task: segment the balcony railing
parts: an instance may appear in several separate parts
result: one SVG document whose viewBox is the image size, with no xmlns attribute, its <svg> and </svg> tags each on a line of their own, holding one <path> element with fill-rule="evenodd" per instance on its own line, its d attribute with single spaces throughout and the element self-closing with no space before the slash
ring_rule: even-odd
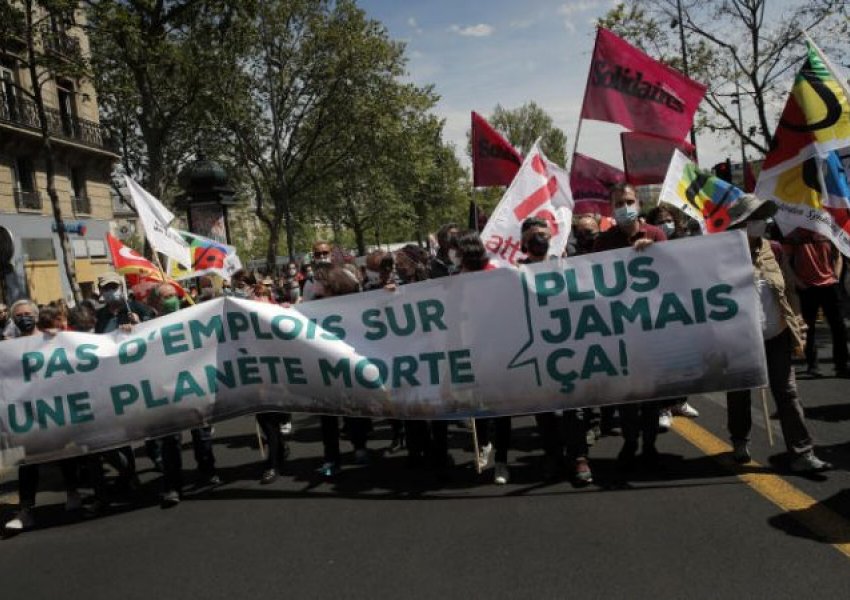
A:
<svg viewBox="0 0 850 600">
<path fill-rule="evenodd" d="M 90 199 L 86 196 L 72 196 L 72 200 L 73 210 L 75 214 L 91 215 L 91 204 Z"/>
<path fill-rule="evenodd" d="M 81 143 L 90 146 L 114 151 L 113 146 L 105 135 L 101 126 L 97 123 L 62 113 L 57 109 L 45 108 L 48 132 L 55 137 Z M 0 90 L 0 123 L 5 122 L 37 131 L 41 131 L 40 121 L 35 103 L 31 100 L 13 96 L 8 96 Z"/>
<path fill-rule="evenodd" d="M 40 211 L 42 208 L 42 201 L 40 193 L 36 191 L 25 191 L 16 189 L 14 192 L 14 196 L 16 208 L 28 210 L 36 210 Z"/>
<path fill-rule="evenodd" d="M 80 50 L 80 43 L 77 38 L 70 36 L 65 33 L 52 33 L 45 38 L 46 47 L 51 51 L 62 56 L 66 56 L 70 57 L 79 54 Z"/>
</svg>

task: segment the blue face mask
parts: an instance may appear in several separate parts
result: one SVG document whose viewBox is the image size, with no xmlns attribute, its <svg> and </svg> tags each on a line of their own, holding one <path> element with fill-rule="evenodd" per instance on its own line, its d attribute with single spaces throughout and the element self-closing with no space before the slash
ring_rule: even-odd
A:
<svg viewBox="0 0 850 600">
<path fill-rule="evenodd" d="M 639 212 L 636 204 L 627 204 L 614 209 L 614 219 L 618 225 L 627 225 L 636 221 L 638 217 Z"/>
<path fill-rule="evenodd" d="M 670 238 L 675 232 L 675 226 L 673 223 L 669 223 L 665 222 L 660 225 L 660 227 L 667 237 Z"/>
</svg>

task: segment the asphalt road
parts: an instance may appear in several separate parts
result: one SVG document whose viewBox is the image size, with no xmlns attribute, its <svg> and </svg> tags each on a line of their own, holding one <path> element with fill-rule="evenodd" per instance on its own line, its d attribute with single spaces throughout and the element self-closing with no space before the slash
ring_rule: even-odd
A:
<svg viewBox="0 0 850 600">
<path fill-rule="evenodd" d="M 772 421 L 778 442 L 769 447 L 762 412 L 754 409 L 753 465 L 735 469 L 725 451 L 725 406 L 721 394 L 690 399 L 702 414 L 693 422 L 677 419 L 676 429 L 658 439 L 663 463 L 658 471 L 639 469 L 625 477 L 615 466 L 620 438 L 603 438 L 590 450 L 596 483 L 580 490 L 567 482 L 541 483 L 539 443 L 532 418 L 515 419 L 511 484 L 501 487 L 492 485 L 492 469 L 479 477 L 471 464 L 470 434 L 458 427 L 449 428 L 455 465 L 447 480 L 428 470 L 407 470 L 403 454 L 385 454 L 391 432 L 379 422 L 370 443 L 373 464 L 355 467 L 348 452 L 342 474 L 330 482 L 313 475 L 322 460 L 317 419 L 297 416 L 287 474 L 269 487 L 258 484 L 261 469 L 253 420 L 245 418 L 216 425 L 216 454 L 224 484 L 215 488 L 189 489 L 181 505 L 165 511 L 158 506 L 159 477 L 145 457 L 138 459 L 143 487 L 134 499 L 90 520 L 64 512 L 59 474 L 44 475 L 34 530 L 0 540 L 0 590 L 3 600 L 151 598 L 562 598 L 847 598 L 850 587 L 850 380 L 834 378 L 824 338 L 825 378 L 798 382 L 820 456 L 836 464 L 836 470 L 823 477 L 801 477 L 786 473 L 778 421 Z M 15 481 L 0 483 L 0 515 L 12 514 Z M 187 444 L 185 454 L 186 480 L 192 482 L 194 462 Z"/>
</svg>

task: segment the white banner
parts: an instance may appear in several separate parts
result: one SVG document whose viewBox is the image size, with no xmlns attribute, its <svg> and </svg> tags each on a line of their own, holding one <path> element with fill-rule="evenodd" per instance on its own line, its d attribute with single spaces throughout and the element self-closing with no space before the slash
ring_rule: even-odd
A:
<svg viewBox="0 0 850 600">
<path fill-rule="evenodd" d="M 145 236 L 154 250 L 167 256 L 185 266 L 191 266 L 192 262 L 189 245 L 176 230 L 169 226 L 175 217 L 159 200 L 145 190 L 131 178 L 125 176 L 126 183 L 144 230 Z"/>
<path fill-rule="evenodd" d="M 265 410 L 403 418 L 449 419 L 535 412 L 763 386 L 766 380 L 759 312 L 746 237 L 740 231 L 656 244 L 640 254 L 632 248 L 508 269 L 460 275 L 404 286 L 393 292 L 382 290 L 306 303 L 294 309 L 229 297 L 212 301 L 138 325 L 131 333 L 38 335 L 0 343 L 0 463 L 33 462 L 104 449 L 197 426 L 202 423 Z"/>
<path fill-rule="evenodd" d="M 526 157 L 519 171 L 497 206 L 480 236 L 492 262 L 499 266 L 515 265 L 526 255 L 521 249 L 521 224 L 527 217 L 538 217 L 548 222 L 552 235 L 549 248 L 549 256 L 560 257 L 566 247 L 571 227 L 573 201 L 566 171 L 547 159 L 540 149 L 538 140 Z"/>
</svg>

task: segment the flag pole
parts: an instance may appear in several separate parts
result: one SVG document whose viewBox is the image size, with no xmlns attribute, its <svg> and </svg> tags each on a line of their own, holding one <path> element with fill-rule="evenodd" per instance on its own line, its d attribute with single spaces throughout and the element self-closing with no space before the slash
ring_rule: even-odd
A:
<svg viewBox="0 0 850 600">
<path fill-rule="evenodd" d="M 597 33 L 591 58 L 591 64 L 588 71 L 588 75 L 584 92 L 581 112 L 579 118 L 574 142 L 572 155 L 569 157 L 570 171 L 571 173 L 574 160 L 574 157 L 577 151 L 583 119 L 583 114 L 587 96 L 589 83 L 593 66 L 593 58 L 595 57 L 599 38 L 599 28 L 597 28 Z"/>
</svg>

